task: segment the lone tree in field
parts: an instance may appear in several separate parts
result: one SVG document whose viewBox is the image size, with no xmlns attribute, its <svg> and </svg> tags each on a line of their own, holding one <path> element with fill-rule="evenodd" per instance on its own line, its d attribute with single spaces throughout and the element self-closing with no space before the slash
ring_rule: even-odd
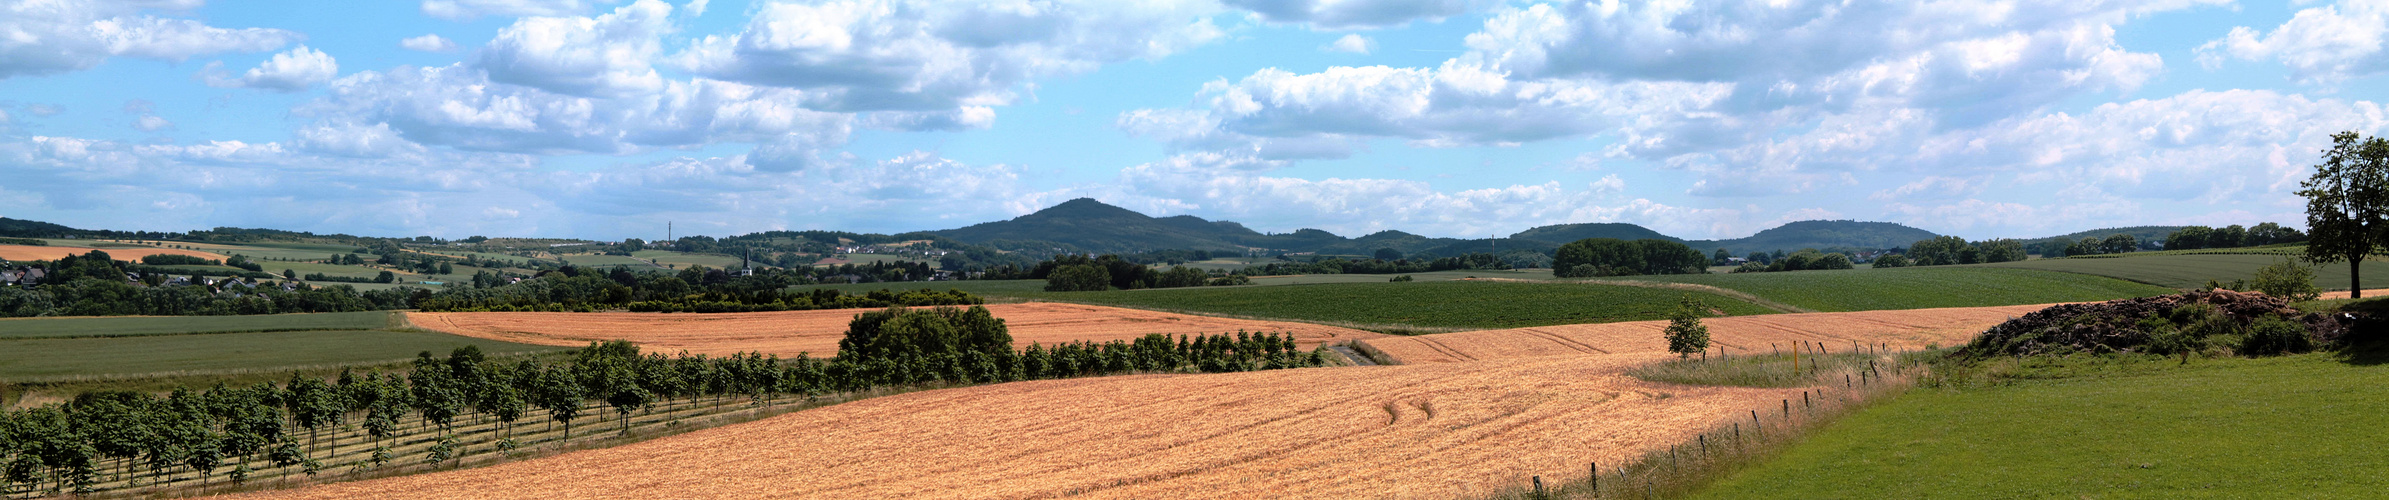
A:
<svg viewBox="0 0 2389 500">
<path fill-rule="evenodd" d="M 2383 218 L 2389 215 L 2389 140 L 2364 136 L 2351 131 L 2333 135 L 2334 143 L 2298 194 L 2308 200 L 2307 212 L 2310 235 L 2306 250 L 2308 260 L 2318 263 L 2349 262 L 2351 297 L 2361 297 L 2359 264 L 2389 238 Z"/>
<path fill-rule="evenodd" d="M 1687 296 L 1683 298 L 1676 310 L 1671 313 L 1669 326 L 1663 331 L 1671 353 L 1677 353 L 1681 359 L 1693 353 L 1704 353 L 1709 345 L 1709 332 L 1699 319 L 1706 305 Z"/>
</svg>

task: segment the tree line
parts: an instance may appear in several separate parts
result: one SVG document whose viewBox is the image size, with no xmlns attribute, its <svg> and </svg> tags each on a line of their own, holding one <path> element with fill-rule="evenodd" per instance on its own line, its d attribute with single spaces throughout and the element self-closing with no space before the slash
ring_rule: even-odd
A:
<svg viewBox="0 0 2389 500">
<path fill-rule="evenodd" d="M 2189 226 L 2168 235 L 2164 241 L 2164 249 L 2169 250 L 2185 250 L 2248 247 L 2276 244 L 2301 242 L 2307 239 L 2305 234 L 2294 228 L 2284 227 L 2272 222 L 2265 222 L 2249 228 L 2233 225 L 2217 228 L 2202 226 Z"/>
<path fill-rule="evenodd" d="M 450 287 L 427 295 L 412 304 L 420 310 L 446 312 L 481 311 L 548 311 L 581 312 L 620 308 L 643 312 L 741 312 L 983 304 L 982 298 L 957 290 L 892 292 L 886 289 L 853 295 L 829 289 L 791 291 L 782 279 L 790 274 L 734 276 L 696 266 L 673 275 L 659 272 L 633 272 L 619 267 L 610 271 L 568 266 L 533 279 L 483 288 L 462 286 Z"/>
<path fill-rule="evenodd" d="M 1808 270 L 1842 270 L 1854 268 L 1854 263 L 1848 255 L 1840 253 L 1823 253 L 1813 249 L 1806 249 L 1775 259 L 1769 263 L 1762 263 L 1755 261 L 1747 261 L 1733 269 L 1733 273 L 1801 271 Z"/>
<path fill-rule="evenodd" d="M 1611 238 L 1589 238 L 1565 244 L 1557 248 L 1553 261 L 1555 276 L 1565 278 L 1670 274 L 1705 274 L 1711 258 L 1682 243 L 1657 239 L 1644 239 L 1629 241 Z"/>
<path fill-rule="evenodd" d="M 1172 337 L 1155 333 L 1135 340 L 1012 348 L 1007 326 L 982 307 L 878 310 L 853 319 L 836 358 L 820 359 L 803 354 L 792 360 L 746 352 L 726 357 L 645 353 L 626 341 L 595 343 L 559 361 L 492 361 L 470 345 L 441 358 L 424 351 L 404 373 L 343 371 L 332 381 L 295 373 L 284 383 L 192 390 L 184 387 L 164 396 L 125 391 L 90 392 L 66 402 L 0 413 L 0 471 L 10 489 L 87 493 L 102 481 L 123 480 L 130 486 L 171 473 L 195 472 L 206 482 L 221 468 L 236 482 L 264 468 L 302 471 L 311 476 L 345 458 L 353 469 L 379 467 L 392 460 L 403 421 L 415 416 L 438 441 L 424 451 L 423 463 L 437 464 L 468 453 L 513 450 L 515 427 L 541 416 L 571 437 L 575 422 L 588 414 L 612 414 L 627 433 L 630 414 L 671 400 L 767 401 L 784 395 L 811 398 L 900 386 L 991 383 L 1132 373 L 1216 373 L 1327 365 L 1325 350 L 1300 351 L 1291 335 L 1245 333 Z M 322 443 L 322 431 L 353 423 L 363 429 L 372 449 L 361 457 L 328 455 L 340 443 Z M 455 425 L 475 420 L 489 423 L 489 450 L 459 449 Z"/>
</svg>

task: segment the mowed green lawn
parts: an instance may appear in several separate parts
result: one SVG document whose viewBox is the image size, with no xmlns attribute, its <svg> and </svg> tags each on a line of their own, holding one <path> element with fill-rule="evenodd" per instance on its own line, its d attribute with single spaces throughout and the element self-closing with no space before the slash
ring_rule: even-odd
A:
<svg viewBox="0 0 2389 500">
<path fill-rule="evenodd" d="M 1971 266 L 1727 274 L 1636 276 L 1615 279 L 1702 284 L 1745 292 L 1770 300 L 1821 312 L 2014 305 L 2103 300 L 2167 294 L 2177 290 L 2097 276 L 2027 269 L 2006 269 Z"/>
<path fill-rule="evenodd" d="M 105 338 L 47 338 L 0 340 L 0 380 L 19 382 L 87 377 L 112 377 L 199 372 L 242 371 L 276 371 L 330 365 L 381 363 L 409 359 L 423 350 L 443 354 L 463 345 L 476 345 L 489 354 L 564 350 L 564 348 L 524 345 L 427 332 L 376 331 L 308 331 L 144 336 Z"/>
<path fill-rule="evenodd" d="M 2376 498 L 2389 489 L 2389 458 L 2380 421 L 2389 414 L 2389 365 L 2345 363 L 2325 353 L 2265 359 L 2196 360 L 2184 368 L 2167 361 L 2146 361 L 2096 374 L 1961 391 L 1920 389 L 1837 422 L 1770 461 L 1722 480 L 1698 496 L 1705 498 Z"/>
<path fill-rule="evenodd" d="M 1056 293 L 1037 296 L 1046 300 L 1163 310 L 1398 327 L 1457 328 L 1501 328 L 1664 319 L 1682 297 L 1693 297 L 1729 315 L 1765 314 L 1771 311 L 1751 303 L 1707 293 L 1620 286 L 1509 282 L 1425 282 L 1397 283 L 1373 282 L 1275 286 L 1208 287 L 1123 291 Z"/>
<path fill-rule="evenodd" d="M 2239 254 L 2131 255 L 2121 257 L 2041 259 L 1964 267 L 2031 269 L 2058 271 L 2104 276 L 2175 288 L 2191 288 L 2203 286 L 2210 280 L 2227 282 L 2239 279 L 2252 279 L 2258 269 L 2281 261 L 2285 257 L 2277 255 Z M 2350 280 L 2347 263 L 2323 264 L 2316 269 L 2315 285 L 2326 290 L 2345 290 L 2349 288 Z M 2362 271 L 2362 281 L 2367 288 L 2389 287 L 2389 262 L 2369 261 L 2358 268 Z"/>
<path fill-rule="evenodd" d="M 363 312 L 230 316 L 109 317 L 43 318 L 0 319 L 0 340 L 42 338 L 115 337 L 209 333 L 278 331 L 379 329 L 389 326 L 390 311 L 365 311 Z"/>
</svg>

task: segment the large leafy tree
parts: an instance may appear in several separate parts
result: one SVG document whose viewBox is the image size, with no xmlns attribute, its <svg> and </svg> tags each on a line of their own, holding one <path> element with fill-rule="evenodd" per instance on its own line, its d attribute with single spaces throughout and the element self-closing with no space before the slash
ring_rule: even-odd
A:
<svg viewBox="0 0 2389 500">
<path fill-rule="evenodd" d="M 2351 131 L 2333 135 L 2334 145 L 2324 152 L 2323 160 L 2297 193 L 2308 200 L 2307 212 L 2310 231 L 2306 257 L 2318 263 L 2349 262 L 2351 297 L 2361 297 L 2359 267 L 2365 256 L 2375 253 L 2389 235 L 2384 234 L 2389 225 L 2383 223 L 2384 216 L 2389 216 L 2389 140 L 2365 136 Z"/>
</svg>

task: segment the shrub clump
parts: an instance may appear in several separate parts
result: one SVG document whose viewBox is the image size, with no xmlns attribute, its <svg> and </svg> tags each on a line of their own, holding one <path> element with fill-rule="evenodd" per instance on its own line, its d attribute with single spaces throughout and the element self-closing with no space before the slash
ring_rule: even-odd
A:
<svg viewBox="0 0 2389 500">
<path fill-rule="evenodd" d="M 2336 341 L 2346 332 L 2345 320 L 2330 315 L 2303 313 L 2289 307 L 2286 299 L 2255 293 L 2215 290 L 2163 296 L 2052 306 L 1994 326 L 1955 354 L 1961 357 L 2059 355 L 2077 352 L 2134 352 L 2183 356 L 2212 347 L 2228 347 L 2244 354 L 2261 355 L 2301 352 Z"/>
</svg>

